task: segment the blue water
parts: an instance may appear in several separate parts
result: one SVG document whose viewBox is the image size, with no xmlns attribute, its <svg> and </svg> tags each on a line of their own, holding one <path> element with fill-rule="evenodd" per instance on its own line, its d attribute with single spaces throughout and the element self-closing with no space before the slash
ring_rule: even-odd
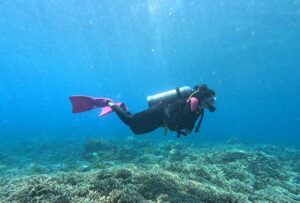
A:
<svg viewBox="0 0 300 203">
<path fill-rule="evenodd" d="M 123 101 L 128 105 L 131 112 L 137 112 L 147 108 L 146 96 L 179 86 L 200 84 L 205 83 L 217 93 L 217 112 L 207 113 L 201 129 L 201 140 L 219 140 L 236 137 L 257 142 L 299 144 L 300 120 L 299 96 L 300 84 L 300 0 L 273 1 L 259 0 L 241 1 L 227 0 L 201 0 L 197 1 L 171 0 L 132 0 L 124 1 L 114 0 L 67 1 L 59 0 L 47 1 L 33 0 L 2 1 L 0 6 L 0 137 L 4 140 L 17 140 L 47 137 L 71 138 L 84 136 L 111 137 L 133 135 L 128 127 L 121 123 L 115 114 L 97 119 L 98 110 L 76 115 L 71 114 L 71 107 L 68 97 L 75 94 L 109 97 L 117 101 Z M 145 136 L 161 139 L 164 130 L 160 129 Z M 193 134 L 186 139 L 200 136 Z"/>
</svg>

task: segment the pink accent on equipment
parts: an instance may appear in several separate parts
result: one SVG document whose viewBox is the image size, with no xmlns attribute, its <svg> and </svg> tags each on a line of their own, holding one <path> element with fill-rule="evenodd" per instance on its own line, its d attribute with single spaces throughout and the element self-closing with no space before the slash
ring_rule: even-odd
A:
<svg viewBox="0 0 300 203">
<path fill-rule="evenodd" d="M 197 98 L 193 97 L 191 97 L 190 100 L 190 107 L 192 112 L 196 111 L 198 107 L 198 105 L 199 103 Z"/>
</svg>

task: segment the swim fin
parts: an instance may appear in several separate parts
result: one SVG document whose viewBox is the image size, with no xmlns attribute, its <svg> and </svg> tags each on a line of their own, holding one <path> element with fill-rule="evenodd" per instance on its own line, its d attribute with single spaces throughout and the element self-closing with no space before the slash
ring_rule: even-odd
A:
<svg viewBox="0 0 300 203">
<path fill-rule="evenodd" d="M 106 115 L 114 111 L 113 110 L 109 105 L 108 107 L 108 102 L 111 102 L 112 100 L 108 98 L 97 98 L 86 96 L 70 96 L 70 100 L 72 105 L 72 112 L 74 113 L 78 113 L 88 111 L 93 109 L 97 107 L 101 107 L 102 109 L 99 115 L 99 117 Z M 127 107 L 121 102 L 117 102 L 113 104 L 119 106 L 120 106 L 125 108 L 127 111 Z"/>
<path fill-rule="evenodd" d="M 97 107 L 106 107 L 108 102 L 112 100 L 108 98 L 97 98 L 86 96 L 70 96 L 70 100 L 72 104 L 72 112 L 74 113 L 78 113 L 90 110 Z"/>
<path fill-rule="evenodd" d="M 101 113 L 100 111 L 99 117 L 101 117 L 110 113 L 114 111 L 113 110 L 110 106 L 105 106 L 107 107 L 102 108 Z M 127 111 L 128 111 L 128 108 L 126 107 L 124 103 L 121 102 L 117 102 L 112 105 L 116 105 L 123 108 Z"/>
</svg>

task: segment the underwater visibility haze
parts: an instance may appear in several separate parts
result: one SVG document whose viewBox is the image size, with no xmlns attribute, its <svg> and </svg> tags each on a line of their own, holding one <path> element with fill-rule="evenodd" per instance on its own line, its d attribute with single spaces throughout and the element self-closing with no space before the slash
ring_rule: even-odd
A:
<svg viewBox="0 0 300 203">
<path fill-rule="evenodd" d="M 2 0 L 0 8 L 0 202 L 210 202 L 300 202 L 300 93 L 300 0 L 248 0 L 104 0 L 100 1 L 44 0 L 13 1 Z M 148 96 L 185 86 L 192 86 L 204 84 L 216 92 L 215 113 L 206 112 L 199 133 L 194 132 L 178 139 L 175 132 L 169 131 L 168 136 L 164 136 L 164 128 L 142 135 L 135 135 L 114 113 L 98 118 L 99 108 L 79 114 L 73 114 L 69 95 L 84 95 L 109 98 L 115 101 L 125 103 L 131 113 L 135 113 L 146 109 Z"/>
</svg>

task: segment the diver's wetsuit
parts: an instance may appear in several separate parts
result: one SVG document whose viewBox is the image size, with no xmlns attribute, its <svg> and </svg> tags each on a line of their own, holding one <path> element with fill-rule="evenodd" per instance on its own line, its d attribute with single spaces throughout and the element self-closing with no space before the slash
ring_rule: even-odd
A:
<svg viewBox="0 0 300 203">
<path fill-rule="evenodd" d="M 132 131 L 136 134 L 141 134 L 149 132 L 154 130 L 157 128 L 162 126 L 164 117 L 163 114 L 163 105 L 161 104 L 156 104 L 145 110 L 141 112 L 134 114 L 132 114 L 124 109 L 125 108 L 115 105 L 111 106 L 111 107 L 116 113 L 123 122 L 130 127 Z"/>
<path fill-rule="evenodd" d="M 154 130 L 159 127 L 161 127 L 166 124 L 170 130 L 175 131 L 180 134 L 185 134 L 181 131 L 184 129 L 191 131 L 193 130 L 195 123 L 199 116 L 200 112 L 196 111 L 192 112 L 189 103 L 184 100 L 183 106 L 180 110 L 180 115 L 174 115 L 175 119 L 172 118 L 168 120 L 167 111 L 167 105 L 162 102 L 154 105 L 143 111 L 135 114 L 131 114 L 131 113 L 125 110 L 125 108 L 116 105 L 110 106 L 116 113 L 121 120 L 127 125 L 128 125 L 135 134 L 141 134 L 149 132 Z"/>
</svg>

